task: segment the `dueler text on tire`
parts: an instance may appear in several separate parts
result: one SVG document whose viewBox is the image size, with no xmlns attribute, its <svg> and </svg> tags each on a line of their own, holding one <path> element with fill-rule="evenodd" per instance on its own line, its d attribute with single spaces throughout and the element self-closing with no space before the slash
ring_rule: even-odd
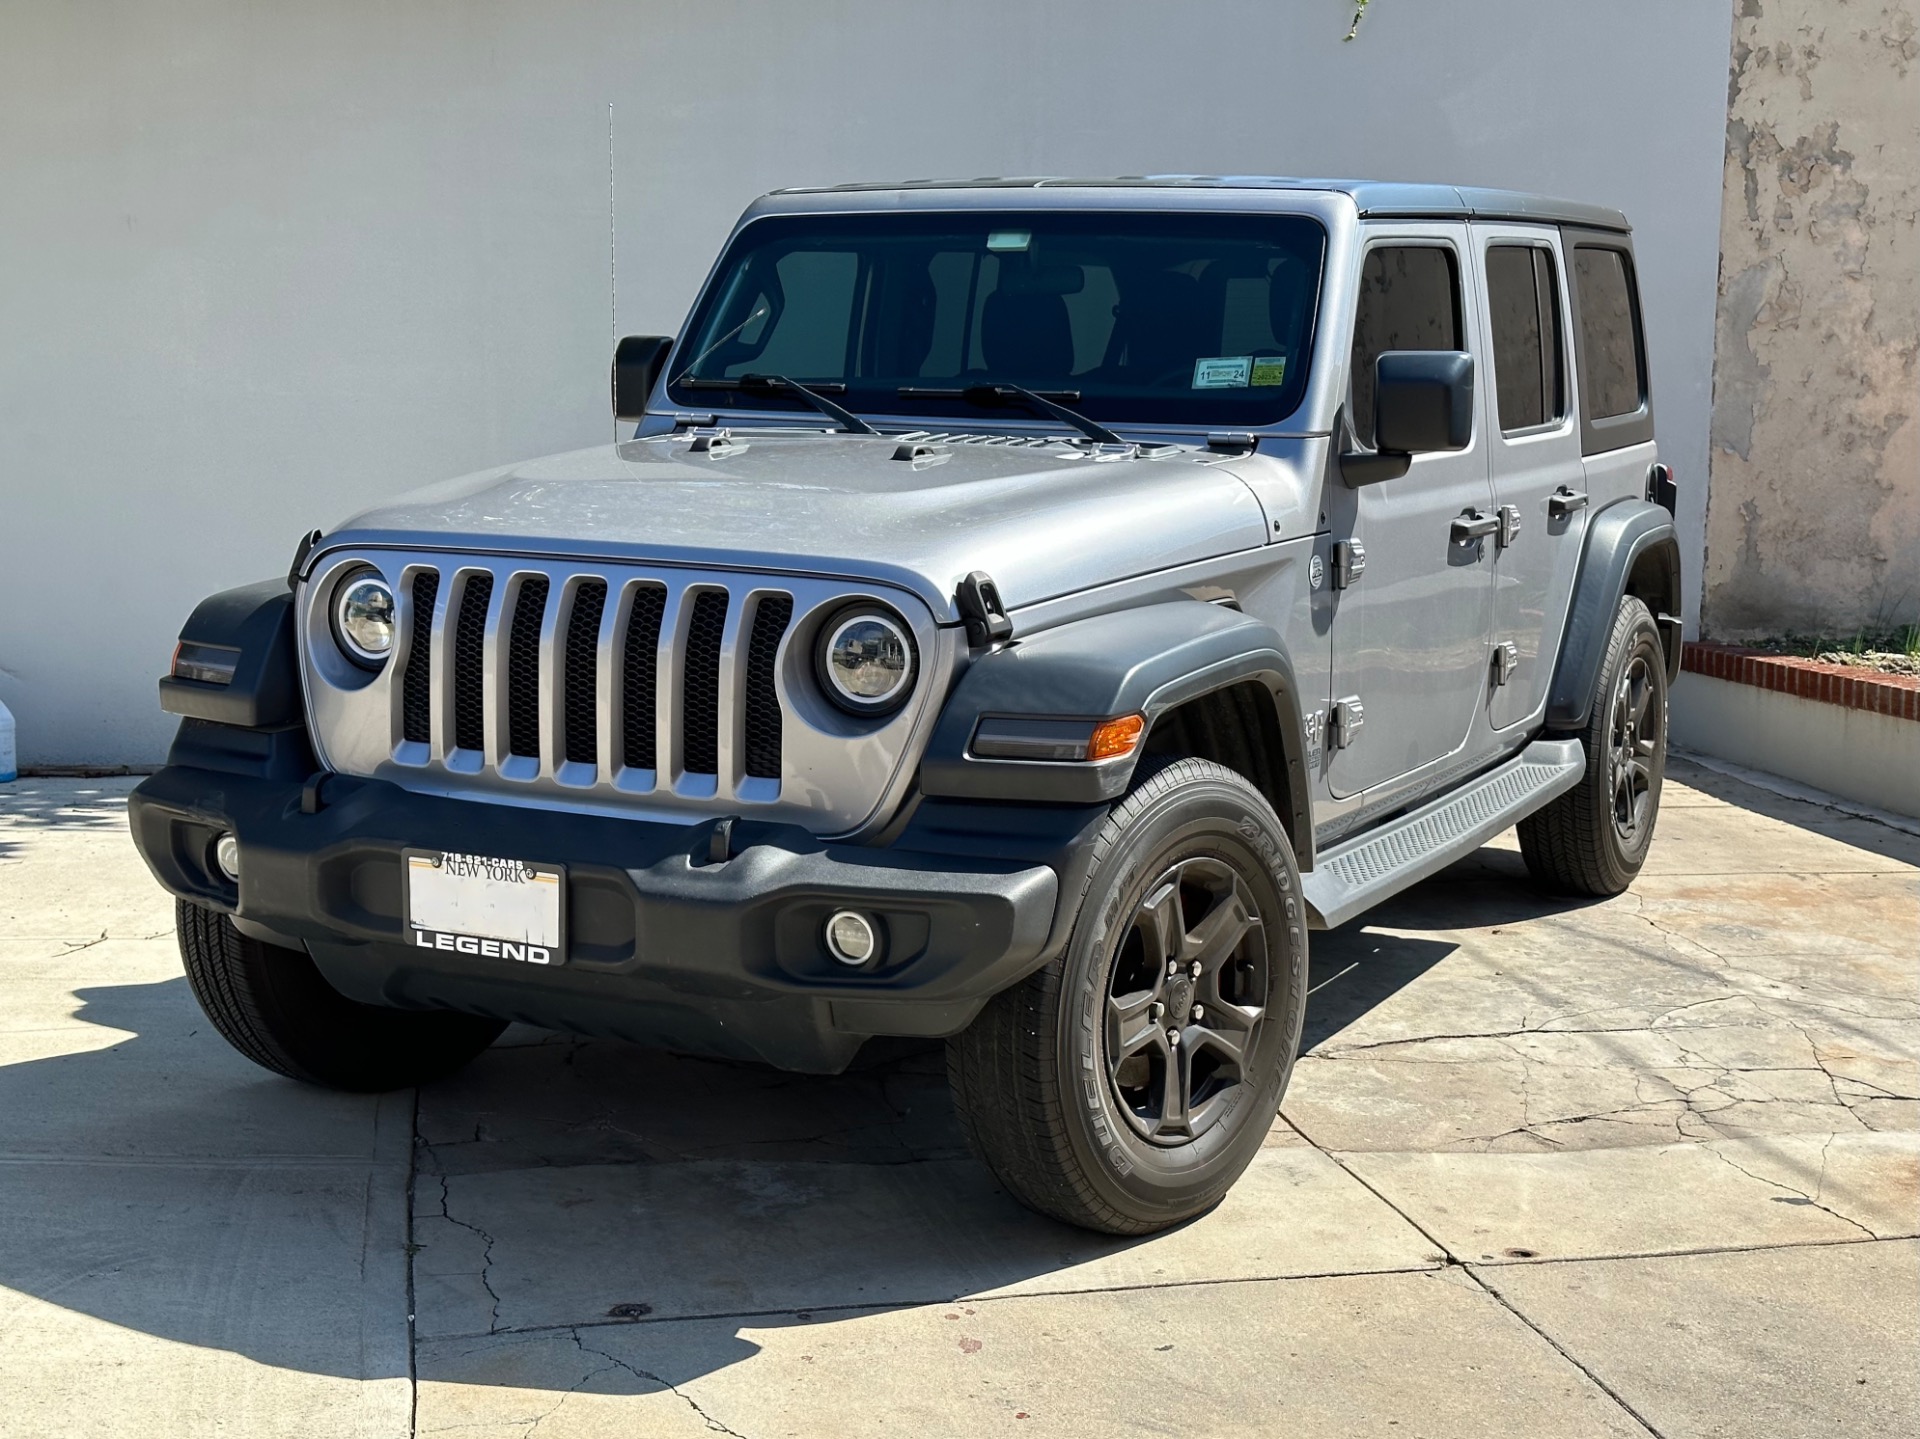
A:
<svg viewBox="0 0 1920 1439">
<path fill-rule="evenodd" d="M 1265 798 L 1241 776 L 1213 762 L 1185 759 L 1149 765 L 1103 827 L 1073 933 L 1062 955 L 989 1003 L 969 1029 L 949 1042 L 949 1077 L 969 1145 L 1008 1190 L 1029 1207 L 1078 1226 L 1121 1235 L 1151 1232 L 1201 1212 L 1219 1200 L 1256 1155 L 1277 1111 L 1298 1047 L 1305 1008 L 1307 942 L 1297 869 L 1287 835 Z"/>
<path fill-rule="evenodd" d="M 263 1067 L 305 1082 L 352 1091 L 381 1091 L 418 1084 L 456 1070 L 488 1047 L 505 1027 L 503 1022 L 449 1011 L 409 1011 L 356 1003 L 331 988 L 306 953 L 267 944 L 242 934 L 224 914 L 184 900 L 175 901 L 179 943 L 190 986 L 211 1023 L 236 1050 Z"/>
<path fill-rule="evenodd" d="M 1587 759 L 1586 773 L 1577 786 L 1518 824 L 1522 856 L 1534 880 L 1557 892 L 1603 897 L 1622 893 L 1637 875 L 1648 853 L 1656 822 L 1666 756 L 1668 704 L 1665 656 L 1657 627 L 1643 601 L 1629 595 L 1620 601 L 1583 738 Z"/>
</svg>

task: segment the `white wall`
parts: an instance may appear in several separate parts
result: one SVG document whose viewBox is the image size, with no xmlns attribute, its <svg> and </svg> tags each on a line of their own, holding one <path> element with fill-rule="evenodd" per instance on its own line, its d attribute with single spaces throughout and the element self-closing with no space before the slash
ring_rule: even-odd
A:
<svg viewBox="0 0 1920 1439">
<path fill-rule="evenodd" d="M 0 0 L 0 697 L 18 713 L 23 764 L 154 762 L 172 731 L 153 694 L 180 620 L 203 593 L 283 571 L 297 536 L 392 492 L 453 473 L 608 438 L 606 367 L 614 334 L 674 329 L 733 217 L 756 194 L 781 185 L 938 175 L 1186 171 L 1361 175 L 1533 188 L 1624 207 L 1637 226 L 1663 446 L 1680 469 L 1692 574 L 1699 575 L 1729 29 L 1721 0 L 1379 0 L 1352 45 L 1339 42 L 1352 10 L 1338 0 L 981 0 L 954 6 L 915 0 L 550 0 L 543 4 L 249 0 Z M 618 305 L 609 293 L 608 102 L 613 102 Z"/>
</svg>

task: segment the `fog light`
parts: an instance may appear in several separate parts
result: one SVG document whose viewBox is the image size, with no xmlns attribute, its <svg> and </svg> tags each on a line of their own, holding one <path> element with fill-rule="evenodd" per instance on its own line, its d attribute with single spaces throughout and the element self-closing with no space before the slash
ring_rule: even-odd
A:
<svg viewBox="0 0 1920 1439">
<path fill-rule="evenodd" d="M 877 931 L 872 921 L 862 914 L 851 911 L 838 911 L 827 920 L 825 935 L 828 948 L 835 959 L 850 966 L 865 965 L 877 955 L 879 948 Z"/>
<path fill-rule="evenodd" d="M 230 880 L 237 883 L 239 879 L 239 852 L 237 840 L 230 831 L 219 835 L 214 844 L 213 851 L 215 862 L 220 871 Z"/>
</svg>

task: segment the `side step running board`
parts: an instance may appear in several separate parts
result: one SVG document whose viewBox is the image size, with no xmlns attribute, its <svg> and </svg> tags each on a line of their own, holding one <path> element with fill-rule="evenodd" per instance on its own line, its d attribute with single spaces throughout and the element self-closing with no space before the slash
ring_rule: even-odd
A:
<svg viewBox="0 0 1920 1439">
<path fill-rule="evenodd" d="M 1575 785 L 1585 771 L 1584 749 L 1577 739 L 1535 741 L 1510 762 L 1424 806 L 1320 855 L 1315 870 L 1301 878 L 1311 928 L 1332 929 L 1452 863 Z"/>
</svg>

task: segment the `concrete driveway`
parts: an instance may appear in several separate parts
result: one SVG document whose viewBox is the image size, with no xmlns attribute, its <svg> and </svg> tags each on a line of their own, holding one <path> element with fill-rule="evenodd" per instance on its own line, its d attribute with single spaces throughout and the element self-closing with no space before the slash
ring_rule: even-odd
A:
<svg viewBox="0 0 1920 1439">
<path fill-rule="evenodd" d="M 1910 1436 L 1920 1412 L 1920 838 L 1676 762 L 1649 872 L 1619 901 L 1577 906 L 1537 896 L 1508 837 L 1355 927 L 1316 939 L 1306 1053 L 1268 1148 L 1217 1212 L 1150 1241 L 1103 1241 L 1028 1215 L 963 1154 L 935 1052 L 911 1053 L 836 1079 L 803 1078 L 519 1030 L 450 1083 L 375 1099 L 310 1091 L 257 1070 L 226 1049 L 195 1009 L 174 950 L 171 909 L 125 838 L 122 781 L 23 781 L 0 790 L 0 1434 L 295 1435 L 901 1435 Z"/>
</svg>

